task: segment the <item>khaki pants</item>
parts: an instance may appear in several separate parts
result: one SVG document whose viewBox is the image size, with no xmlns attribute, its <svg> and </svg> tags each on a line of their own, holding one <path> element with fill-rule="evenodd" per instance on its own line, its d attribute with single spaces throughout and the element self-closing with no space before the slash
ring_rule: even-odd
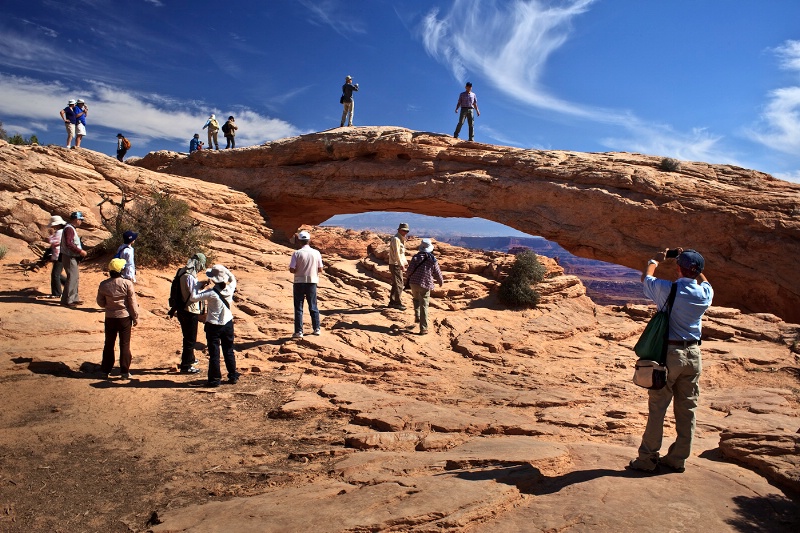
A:
<svg viewBox="0 0 800 533">
<path fill-rule="evenodd" d="M 79 287 L 79 271 L 77 258 L 62 253 L 62 262 L 66 276 L 66 282 L 61 297 L 61 303 L 66 305 L 77 302 L 79 299 L 78 291 Z"/>
<path fill-rule="evenodd" d="M 392 304 L 402 304 L 401 298 L 404 284 L 403 267 L 399 265 L 389 265 L 390 272 L 392 275 L 392 284 L 389 303 Z"/>
<path fill-rule="evenodd" d="M 667 385 L 662 389 L 649 391 L 648 409 L 649 409 L 647 425 L 639 449 L 639 458 L 655 460 L 659 458 L 659 451 L 662 445 L 664 418 L 670 403 L 674 400 L 673 409 L 677 434 L 676 440 L 669 448 L 663 460 L 673 467 L 683 467 L 691 452 L 696 420 L 695 416 L 699 395 L 699 380 L 702 369 L 701 353 L 698 345 L 685 347 L 671 345 L 667 354 L 667 364 L 668 372 Z"/>
<path fill-rule="evenodd" d="M 411 284 L 411 291 L 413 299 L 415 321 L 418 321 L 420 325 L 420 332 L 423 333 L 427 332 L 428 328 L 428 315 L 430 290 L 414 284 Z"/>
<path fill-rule="evenodd" d="M 346 121 L 348 122 L 348 126 L 353 126 L 354 105 L 354 101 L 352 102 L 343 102 L 343 111 L 340 126 L 344 126 Z"/>
<path fill-rule="evenodd" d="M 208 147 L 209 151 L 213 147 L 219 150 L 218 137 L 218 130 L 212 131 L 209 127 L 208 134 Z"/>
</svg>

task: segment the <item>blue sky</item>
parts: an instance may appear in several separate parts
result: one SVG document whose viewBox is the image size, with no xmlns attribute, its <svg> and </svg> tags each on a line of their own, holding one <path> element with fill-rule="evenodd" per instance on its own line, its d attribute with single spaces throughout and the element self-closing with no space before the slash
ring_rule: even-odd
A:
<svg viewBox="0 0 800 533">
<path fill-rule="evenodd" d="M 134 144 L 129 156 L 161 149 L 186 151 L 192 134 L 201 130 L 209 113 L 237 116 L 239 146 L 337 127 L 341 116 L 340 87 L 348 73 L 361 85 L 355 104 L 355 125 L 388 125 L 452 134 L 457 120 L 454 108 L 465 81 L 472 81 L 482 114 L 476 121 L 476 141 L 517 147 L 583 151 L 628 151 L 754 168 L 793 181 L 800 181 L 800 6 L 797 0 L 563 0 L 455 0 L 441 1 L 327 0 L 211 1 L 131 0 L 3 0 L 0 12 L 0 118 L 9 133 L 36 134 L 42 143 L 64 144 L 66 136 L 58 114 L 69 98 L 83 98 L 89 105 L 88 134 L 83 146 L 114 155 L 116 132 L 123 132 Z"/>
</svg>

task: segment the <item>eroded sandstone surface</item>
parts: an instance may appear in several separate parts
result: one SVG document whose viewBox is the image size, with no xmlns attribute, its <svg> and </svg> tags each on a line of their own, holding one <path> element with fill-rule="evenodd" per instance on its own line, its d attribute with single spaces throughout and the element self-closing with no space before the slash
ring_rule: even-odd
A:
<svg viewBox="0 0 800 533">
<path fill-rule="evenodd" d="M 684 474 L 643 475 L 624 469 L 635 453 L 646 419 L 646 392 L 630 383 L 634 359 L 632 347 L 654 309 L 644 305 L 598 306 L 587 297 L 579 280 L 544 258 L 549 277 L 536 288 L 544 295 L 539 308 L 513 312 L 498 305 L 494 289 L 513 259 L 503 254 L 473 252 L 436 242 L 446 281 L 433 295 L 431 334 L 416 335 L 411 313 L 389 309 L 385 236 L 333 228 L 310 228 L 327 266 L 319 288 L 323 335 L 292 339 L 290 248 L 270 240 L 272 233 L 252 198 L 227 186 L 130 166 L 91 151 L 0 146 L 0 244 L 9 249 L 0 269 L 0 459 L 0 528 L 4 531 L 635 531 L 796 531 L 798 527 L 800 396 L 799 326 L 767 313 L 749 313 L 722 305 L 711 307 L 704 322 L 704 368 L 695 449 Z M 244 376 L 237 385 L 204 390 L 202 377 L 178 374 L 180 327 L 165 316 L 172 269 L 139 268 L 137 290 L 143 312 L 133 338 L 133 380 L 102 379 L 95 374 L 103 342 L 103 314 L 91 303 L 109 257 L 98 257 L 81 264 L 81 294 L 86 304 L 68 311 L 47 299 L 49 271 L 27 269 L 19 263 L 33 258 L 27 244 L 40 238 L 51 211 L 83 210 L 90 214 L 82 233 L 92 245 L 106 236 L 98 224 L 100 195 L 145 194 L 153 187 L 174 192 L 191 203 L 192 215 L 218 236 L 210 245 L 217 259 L 234 270 L 240 283 L 234 301 L 237 361 Z M 666 443 L 675 436 L 671 413 L 666 428 Z M 201 369 L 206 370 L 204 353 L 197 351 Z"/>
</svg>

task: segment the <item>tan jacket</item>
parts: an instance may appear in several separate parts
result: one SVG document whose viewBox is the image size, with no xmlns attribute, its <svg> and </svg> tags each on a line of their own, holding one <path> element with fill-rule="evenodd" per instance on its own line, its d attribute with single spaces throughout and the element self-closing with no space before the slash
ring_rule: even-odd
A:
<svg viewBox="0 0 800 533">
<path fill-rule="evenodd" d="M 389 258 L 389 265 L 399 265 L 405 268 L 408 264 L 408 261 L 405 255 L 405 239 L 401 234 L 397 233 L 390 241 Z"/>
<path fill-rule="evenodd" d="M 108 318 L 120 318 L 131 317 L 134 321 L 138 320 L 138 305 L 133 283 L 129 280 L 120 277 L 118 278 L 109 278 L 100 283 L 96 300 L 98 305 L 106 310 L 105 315 Z"/>
</svg>

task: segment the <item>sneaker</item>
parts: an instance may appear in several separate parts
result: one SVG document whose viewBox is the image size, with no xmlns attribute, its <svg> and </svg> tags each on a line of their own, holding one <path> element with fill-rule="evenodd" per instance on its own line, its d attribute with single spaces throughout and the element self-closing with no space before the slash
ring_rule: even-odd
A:
<svg viewBox="0 0 800 533">
<path fill-rule="evenodd" d="M 658 463 L 652 459 L 646 458 L 636 458 L 638 459 L 631 460 L 628 466 L 631 469 L 643 472 L 652 473 L 657 469 Z"/>
<path fill-rule="evenodd" d="M 191 367 L 187 369 L 181 369 L 180 372 L 182 374 L 196 374 L 200 372 L 201 371 L 197 368 L 195 367 Z"/>
<path fill-rule="evenodd" d="M 233 376 L 228 378 L 228 382 L 231 384 L 237 384 L 241 375 L 241 374 L 238 373 Z"/>
<path fill-rule="evenodd" d="M 293 338 L 297 339 L 298 338 L 303 338 L 303 333 L 301 332 L 297 332 L 293 334 L 292 337 Z"/>
<path fill-rule="evenodd" d="M 121 375 L 121 379 L 125 380 L 129 380 L 130 378 L 130 373 L 122 373 Z"/>
<path fill-rule="evenodd" d="M 428 334 L 428 330 L 426 329 L 421 329 L 419 334 L 422 335 L 426 335 Z"/>
<path fill-rule="evenodd" d="M 321 334 L 321 328 L 318 328 L 313 331 L 313 335 L 318 336 L 322 335 Z"/>
<path fill-rule="evenodd" d="M 207 381 L 205 385 L 206 387 L 213 388 L 219 387 L 220 383 L 219 381 Z"/>
</svg>

